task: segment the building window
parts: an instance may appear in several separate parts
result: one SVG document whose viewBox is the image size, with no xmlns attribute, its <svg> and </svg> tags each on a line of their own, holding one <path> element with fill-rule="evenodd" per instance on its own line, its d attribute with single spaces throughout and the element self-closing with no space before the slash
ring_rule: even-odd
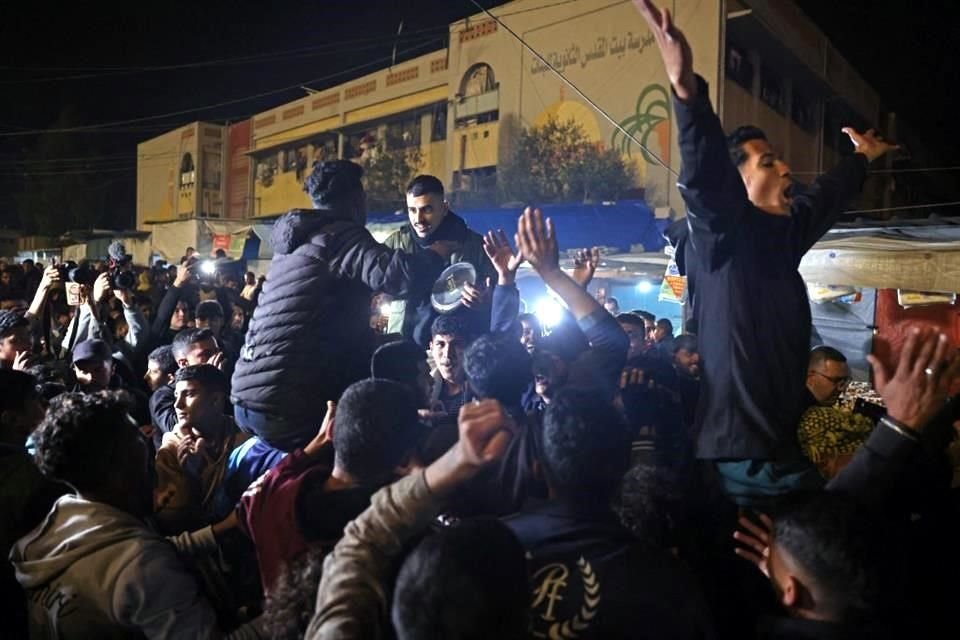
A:
<svg viewBox="0 0 960 640">
<path fill-rule="evenodd" d="M 202 178 L 203 184 L 203 188 L 208 189 L 219 190 L 221 185 L 221 153 L 205 153 L 202 157 L 203 167 Z"/>
<path fill-rule="evenodd" d="M 275 152 L 256 158 L 256 163 L 255 174 L 257 183 L 263 187 L 268 187 L 272 186 L 279 169 L 279 163 L 278 154 Z"/>
<path fill-rule="evenodd" d="M 754 70 L 746 51 L 728 44 L 726 55 L 726 76 L 745 89 L 751 93 L 754 74 Z"/>
<path fill-rule="evenodd" d="M 765 69 L 761 75 L 761 80 L 760 97 L 762 101 L 774 110 L 781 114 L 786 114 L 785 95 L 780 79 L 775 74 L 772 70 Z"/>
<path fill-rule="evenodd" d="M 460 91 L 461 96 L 466 97 L 478 95 L 492 91 L 496 88 L 496 85 L 492 68 L 487 63 L 477 63 L 469 68 L 464 75 L 461 82 Z"/>
<path fill-rule="evenodd" d="M 373 127 L 345 135 L 343 154 L 344 159 L 360 162 L 376 155 L 379 138 L 377 129 Z"/>
<path fill-rule="evenodd" d="M 431 142 L 436 142 L 445 140 L 447 131 L 447 113 L 448 109 L 447 104 L 444 102 L 434 106 L 431 116 Z"/>
<path fill-rule="evenodd" d="M 801 91 L 798 87 L 794 86 L 792 95 L 791 106 L 791 118 L 801 129 L 813 133 L 816 129 L 816 103 Z"/>
<path fill-rule="evenodd" d="M 400 149 L 419 146 L 421 137 L 421 128 L 420 115 L 415 113 L 398 119 L 387 121 L 386 126 L 386 140 L 387 148 L 392 149 Z"/>
<path fill-rule="evenodd" d="M 180 165 L 180 188 L 185 188 L 192 187 L 195 183 L 196 175 L 194 162 L 191 153 L 187 152 L 183 154 Z"/>
</svg>

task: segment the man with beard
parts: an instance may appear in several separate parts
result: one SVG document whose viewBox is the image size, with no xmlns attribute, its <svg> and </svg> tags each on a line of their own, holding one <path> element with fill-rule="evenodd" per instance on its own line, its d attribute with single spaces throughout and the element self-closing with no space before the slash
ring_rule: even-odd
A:
<svg viewBox="0 0 960 640">
<path fill-rule="evenodd" d="M 476 286 L 466 286 L 463 296 L 464 307 L 477 313 L 468 314 L 474 331 L 478 332 L 489 327 L 488 278 L 494 278 L 495 273 L 483 250 L 482 236 L 467 227 L 466 223 L 450 209 L 444 195 L 443 183 L 432 175 L 421 175 L 414 178 L 405 190 L 409 222 L 386 239 L 385 246 L 416 256 L 432 244 L 441 241 L 454 242 L 460 247 L 449 255 L 448 265 L 463 262 L 471 264 L 477 271 Z M 432 324 L 437 315 L 430 302 L 430 288 L 426 286 L 424 295 L 404 301 L 393 301 L 387 333 L 399 333 L 426 347 L 431 337 Z"/>
</svg>

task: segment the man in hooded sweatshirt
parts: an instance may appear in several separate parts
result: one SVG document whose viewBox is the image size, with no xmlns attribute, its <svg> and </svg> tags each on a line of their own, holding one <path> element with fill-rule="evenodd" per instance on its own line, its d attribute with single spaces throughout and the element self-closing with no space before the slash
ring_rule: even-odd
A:
<svg viewBox="0 0 960 640">
<path fill-rule="evenodd" d="M 365 228 L 366 202 L 361 182 L 362 168 L 352 162 L 339 160 L 317 164 L 303 186 L 314 202 L 314 210 L 294 210 L 281 217 L 273 227 L 272 241 L 274 256 L 231 381 L 236 423 L 271 446 L 289 452 L 311 441 L 323 417 L 323 401 L 338 397 L 351 384 L 368 376 L 370 358 L 375 348 L 375 337 L 369 326 L 370 296 L 379 291 L 401 299 L 420 299 L 426 296 L 457 243 L 448 239 L 431 243 L 424 251 L 411 254 L 379 244 Z"/>
<path fill-rule="evenodd" d="M 177 553 L 213 552 L 223 523 L 167 540 L 155 532 L 145 520 L 153 508 L 153 485 L 147 446 L 121 397 L 112 391 L 93 394 L 65 393 L 55 399 L 35 433 L 37 466 L 45 477 L 67 484 L 73 491 L 56 501 L 43 522 L 17 541 L 10 556 L 18 581 L 27 593 L 30 637 L 59 639 L 194 638 L 222 638 L 214 609 Z M 260 638 L 257 621 L 234 630 L 230 638 Z"/>
<path fill-rule="evenodd" d="M 460 247 L 450 254 L 446 266 L 460 262 L 470 263 L 477 271 L 476 287 L 467 287 L 462 298 L 464 307 L 471 312 L 466 315 L 474 320 L 472 328 L 478 333 L 485 331 L 489 325 L 490 312 L 488 290 L 488 282 L 495 282 L 496 273 L 491 262 L 484 253 L 482 236 L 468 228 L 464 220 L 451 211 L 445 198 L 443 183 L 433 175 L 419 175 L 411 181 L 406 190 L 406 201 L 409 221 L 385 240 L 387 246 L 416 256 L 434 243 L 441 241 L 453 241 Z M 431 341 L 431 327 L 438 313 L 432 308 L 429 294 L 433 285 L 431 281 L 420 296 L 392 302 L 387 333 L 400 333 L 426 349 Z"/>
</svg>

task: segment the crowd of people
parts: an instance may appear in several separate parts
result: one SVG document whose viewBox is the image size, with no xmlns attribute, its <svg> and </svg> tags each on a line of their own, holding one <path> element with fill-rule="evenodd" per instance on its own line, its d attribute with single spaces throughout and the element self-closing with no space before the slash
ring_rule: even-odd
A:
<svg viewBox="0 0 960 640">
<path fill-rule="evenodd" d="M 314 208 L 290 211 L 273 226 L 273 259 L 265 278 L 224 269 L 202 273 L 192 247 L 175 264 L 149 268 L 93 261 L 83 283 L 59 265 L 4 265 L 0 287 L 0 547 L 8 559 L 0 576 L 6 637 L 79 638 L 733 638 L 937 637 L 951 620 L 958 560 L 958 452 L 960 356 L 946 336 L 922 327 L 911 331 L 893 369 L 870 357 L 878 402 L 849 403 L 851 373 L 843 352 L 811 342 L 809 302 L 796 267 L 861 185 L 869 163 L 893 147 L 872 133 L 848 132 L 858 152 L 811 185 L 796 185 L 760 130 L 748 126 L 724 136 L 681 30 L 648 0 L 636 0 L 662 54 L 673 89 L 683 167 L 679 182 L 689 214 L 668 230 L 690 289 L 691 318 L 678 333 L 670 321 L 589 292 L 601 251 L 577 251 L 573 272 L 561 270 L 558 234 L 538 208 L 525 208 L 514 229 L 478 234 L 449 208 L 440 179 L 419 175 L 406 188 L 409 222 L 381 244 L 367 230 L 361 167 L 348 161 L 319 162 L 303 182 Z M 548 330 L 523 309 L 515 279 L 523 262 L 564 303 L 564 320 Z M 456 309 L 439 311 L 430 298 L 442 270 L 465 261 L 474 267 Z M 386 326 L 370 322 L 381 294 L 393 300 Z"/>
</svg>

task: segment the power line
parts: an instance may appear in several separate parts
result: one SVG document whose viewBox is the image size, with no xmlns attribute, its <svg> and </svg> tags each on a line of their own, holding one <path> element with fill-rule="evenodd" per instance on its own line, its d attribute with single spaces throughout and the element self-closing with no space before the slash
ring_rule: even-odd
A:
<svg viewBox="0 0 960 640">
<path fill-rule="evenodd" d="M 952 202 L 945 202 L 915 205 L 909 205 L 857 210 L 850 210 L 842 212 L 846 214 L 874 213 L 905 210 L 918 209 L 924 209 L 941 207 L 960 206 L 960 201 L 954 201 Z"/>
<path fill-rule="evenodd" d="M 113 77 L 125 75 L 211 67 L 261 63 L 312 57 L 334 54 L 353 53 L 383 47 L 382 38 L 365 38 L 355 40 L 270 53 L 258 54 L 177 64 L 107 68 L 93 68 L 82 73 L 60 76 L 6 80 L 0 80 L 0 85 L 41 83 L 83 80 L 101 77 Z M 397 37 L 400 41 L 418 38 L 425 34 L 438 32 L 442 30 L 447 31 L 448 27 L 436 27 L 409 32 Z M 342 45 L 352 43 L 367 43 L 363 46 L 346 47 Z M 37 69 L 23 68 L 22 71 L 37 72 Z"/>
<path fill-rule="evenodd" d="M 888 174 L 911 173 L 927 173 L 953 171 L 960 171 L 960 165 L 955 166 L 934 167 L 918 168 L 879 169 L 870 169 L 868 174 Z M 794 175 L 823 175 L 823 173 L 812 171 L 790 171 Z"/>
<path fill-rule="evenodd" d="M 117 125 L 131 124 L 173 117 L 245 102 L 301 88 L 306 85 L 322 82 L 391 60 L 391 55 L 347 68 L 328 75 L 276 89 L 212 104 L 166 113 L 92 125 L 47 129 L 38 129 L 22 131 L 0 133 L 0 138 L 42 134 L 47 133 L 67 133 L 96 131 L 101 128 Z M 427 44 L 432 45 L 435 41 L 427 41 L 418 45 L 402 50 L 398 53 L 407 53 L 424 48 Z"/>
<path fill-rule="evenodd" d="M 591 106 L 613 126 L 625 136 L 640 147 L 652 158 L 672 175 L 678 177 L 677 173 L 655 153 L 639 141 L 634 135 L 629 132 L 575 84 L 555 67 L 542 55 L 500 19 L 485 8 L 476 0 L 470 0 L 480 11 L 493 20 L 513 37 L 527 50 Z"/>
</svg>

